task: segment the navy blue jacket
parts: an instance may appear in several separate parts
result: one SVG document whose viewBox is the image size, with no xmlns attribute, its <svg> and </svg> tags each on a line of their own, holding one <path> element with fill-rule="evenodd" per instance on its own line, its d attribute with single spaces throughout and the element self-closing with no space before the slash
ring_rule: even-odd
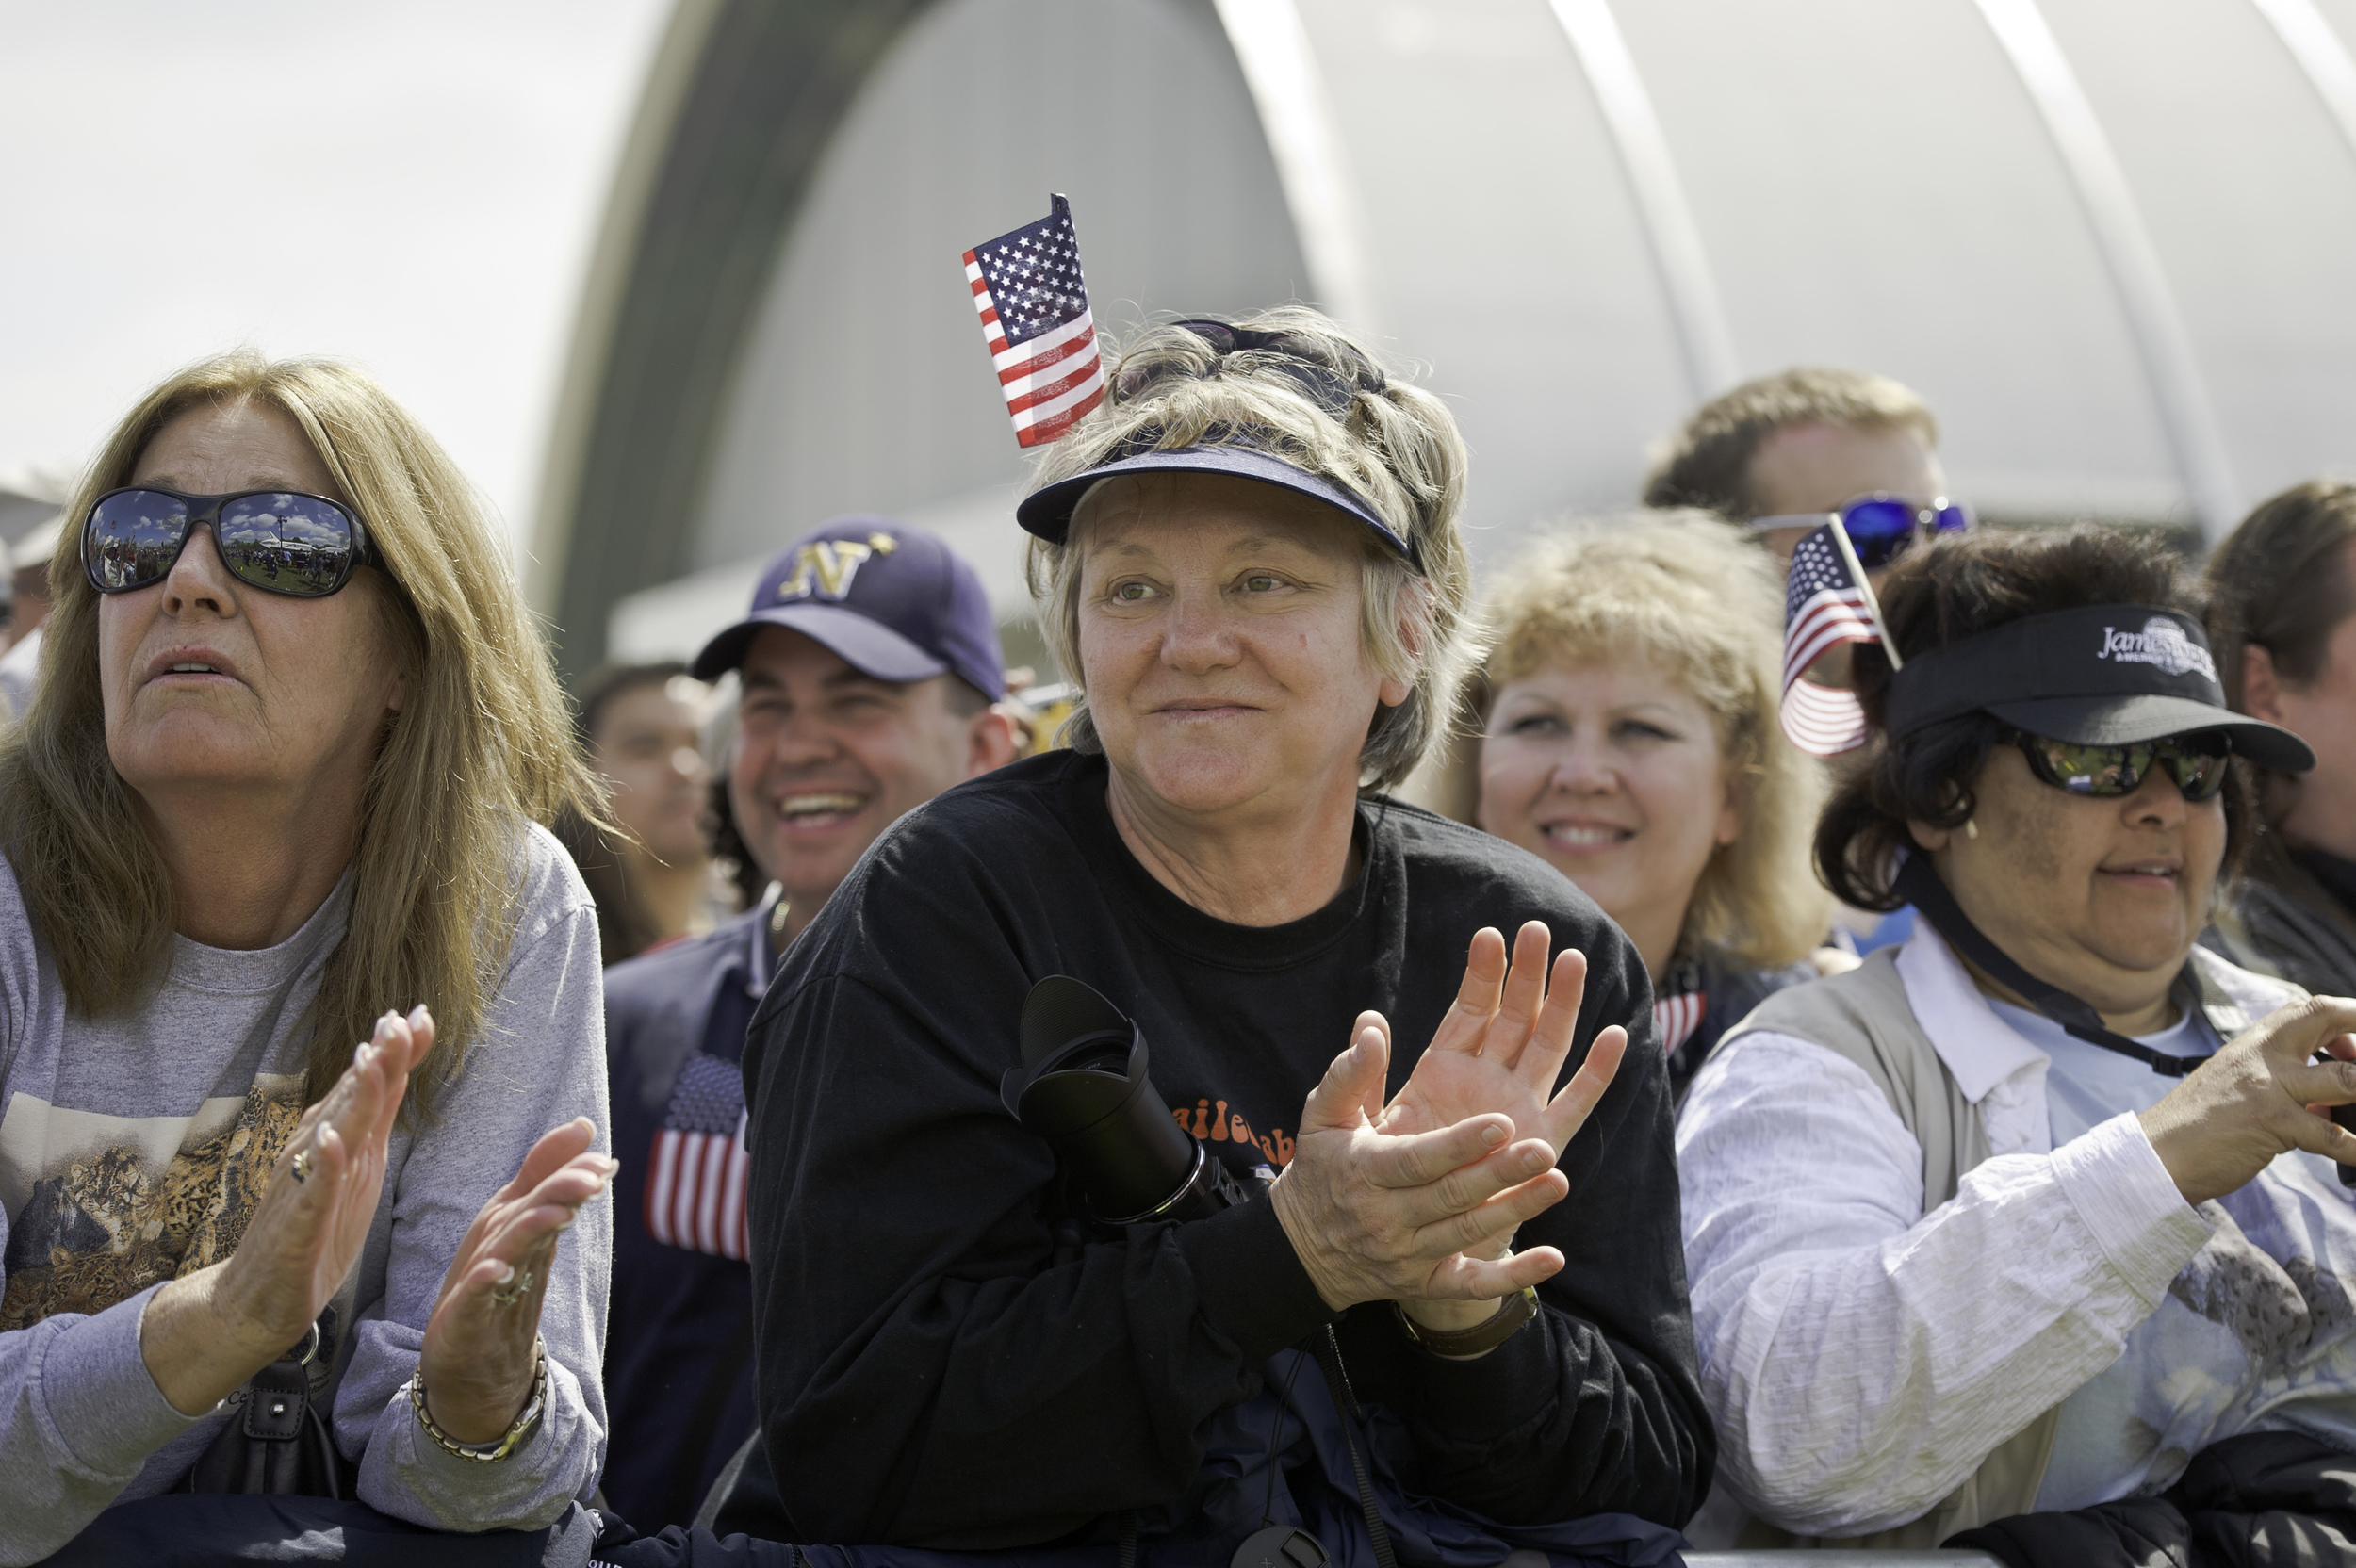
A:
<svg viewBox="0 0 2356 1568">
<path fill-rule="evenodd" d="M 616 1184 L 614 1261 L 604 1379 L 612 1431 L 603 1486 L 610 1508 L 644 1530 L 688 1522 L 717 1472 L 755 1428 L 751 1352 L 750 1280 L 744 1253 L 742 1057 L 746 1030 L 773 968 L 761 934 L 770 910 L 766 905 L 699 938 L 669 945 L 610 968 L 604 977 L 614 1149 L 623 1166 Z"/>
</svg>

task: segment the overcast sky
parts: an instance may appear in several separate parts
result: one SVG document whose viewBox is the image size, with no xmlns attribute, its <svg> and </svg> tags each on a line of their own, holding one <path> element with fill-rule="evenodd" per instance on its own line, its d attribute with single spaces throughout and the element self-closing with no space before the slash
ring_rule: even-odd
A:
<svg viewBox="0 0 2356 1568">
<path fill-rule="evenodd" d="M 75 466 L 145 386 L 191 358 L 245 342 L 271 354 L 347 355 L 372 369 L 440 437 L 519 535 L 529 528 L 549 416 L 594 229 L 670 0 L 0 0 L 0 468 Z"/>
</svg>

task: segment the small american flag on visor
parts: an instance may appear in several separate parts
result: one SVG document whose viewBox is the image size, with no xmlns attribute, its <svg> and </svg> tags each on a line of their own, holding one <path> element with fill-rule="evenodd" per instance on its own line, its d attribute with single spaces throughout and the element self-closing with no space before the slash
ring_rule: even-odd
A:
<svg viewBox="0 0 2356 1568">
<path fill-rule="evenodd" d="M 1818 757 L 1835 756 L 1863 745 L 1869 732 L 1863 712 L 1852 690 L 1818 685 L 1803 678 L 1808 669 L 1829 649 L 1844 644 L 1883 642 L 1873 595 L 1837 517 L 1804 536 L 1793 549 L 1788 580 L 1781 724 L 1785 734 L 1800 750 Z"/>
<path fill-rule="evenodd" d="M 1104 376 L 1067 198 L 1055 193 L 1051 213 L 1042 220 L 975 246 L 963 255 L 971 290 L 1020 446 L 1029 448 L 1052 443 L 1103 400 Z"/>
</svg>

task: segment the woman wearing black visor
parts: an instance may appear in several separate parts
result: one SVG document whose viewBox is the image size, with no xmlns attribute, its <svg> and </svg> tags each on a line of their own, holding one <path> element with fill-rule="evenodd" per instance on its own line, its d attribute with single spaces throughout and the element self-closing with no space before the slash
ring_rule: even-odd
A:
<svg viewBox="0 0 2356 1568">
<path fill-rule="evenodd" d="M 2280 1509 L 2315 1556 L 2232 1560 L 2340 1560 L 2322 1480 L 2356 1439 L 2356 1217 L 2332 1159 L 2356 1161 L 2356 1139 L 2318 1109 L 2356 1100 L 2355 1002 L 2315 1000 L 2195 947 L 2217 889 L 2246 850 L 2252 821 L 2239 760 L 2286 773 L 2313 765 L 2303 742 L 2227 710 L 2189 589 L 2156 543 L 2091 528 L 2047 534 L 1980 532 L 1912 551 L 1884 587 L 1884 620 L 1898 653 L 1861 647 L 1856 673 L 1874 747 L 1826 808 L 1817 863 L 1839 896 L 1868 907 L 1918 906 L 1918 934 L 1855 972 L 1773 996 L 1735 1031 L 1697 1079 L 1677 1133 L 1689 1273 L 1720 1455 L 1721 1528 L 1753 1542 L 1867 1539 L 1886 1546 L 1934 1546 L 1962 1532 L 2014 1562 L 2144 1562 L 2134 1541 L 2182 1549 L 2193 1536 L 2263 1545 L 2258 1512 Z"/>
</svg>

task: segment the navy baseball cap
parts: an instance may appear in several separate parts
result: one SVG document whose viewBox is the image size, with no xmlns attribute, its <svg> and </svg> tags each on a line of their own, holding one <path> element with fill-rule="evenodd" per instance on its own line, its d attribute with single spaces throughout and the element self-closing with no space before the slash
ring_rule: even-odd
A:
<svg viewBox="0 0 2356 1568">
<path fill-rule="evenodd" d="M 747 616 L 713 636 L 693 662 L 693 675 L 707 681 L 741 666 L 750 642 L 764 627 L 784 627 L 812 638 L 870 678 L 902 683 L 953 673 L 994 701 L 1005 696 L 1003 654 L 986 593 L 976 574 L 938 537 L 882 516 L 859 514 L 834 518 L 778 553 L 765 567 Z"/>
</svg>

